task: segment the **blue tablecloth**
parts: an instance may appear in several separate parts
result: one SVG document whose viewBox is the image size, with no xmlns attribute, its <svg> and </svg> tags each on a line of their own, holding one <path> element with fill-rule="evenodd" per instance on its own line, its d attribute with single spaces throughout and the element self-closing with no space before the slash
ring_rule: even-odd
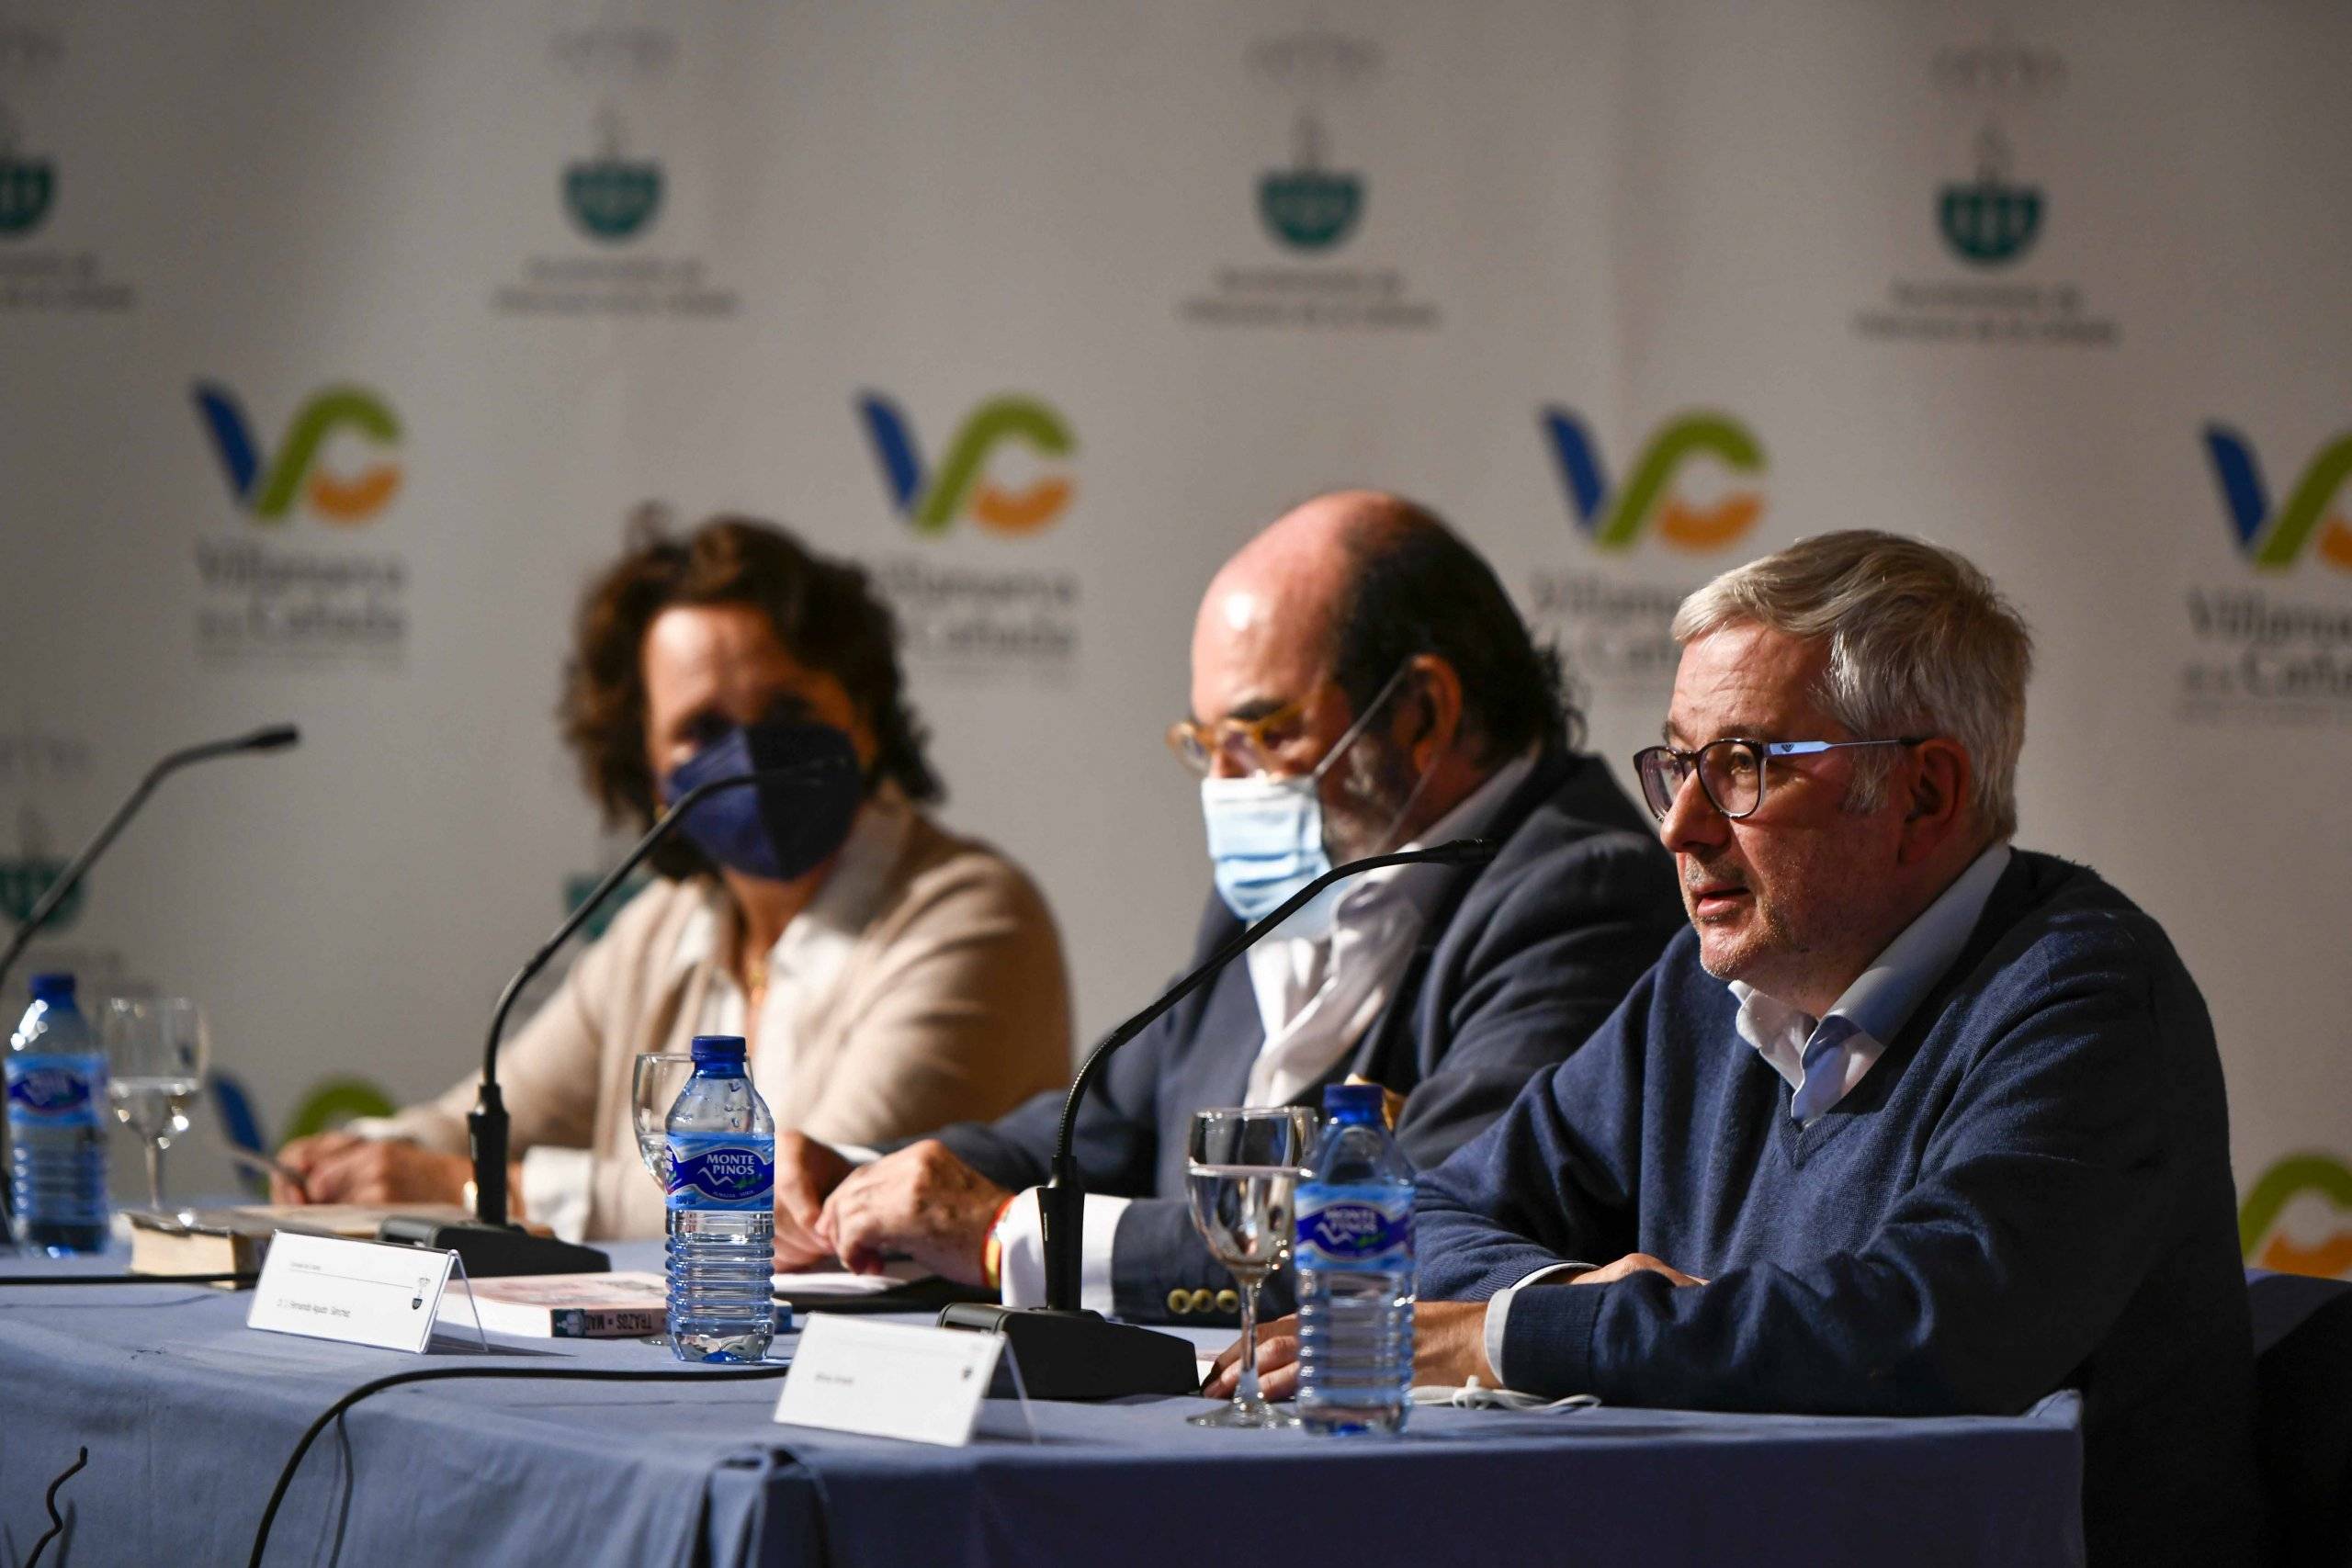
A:
<svg viewBox="0 0 2352 1568">
<path fill-rule="evenodd" d="M 1139 1399 L 1104 1405 L 1035 1404 L 1036 1443 L 1015 1404 L 992 1400 L 970 1447 L 949 1450 L 774 1426 L 777 1382 L 707 1386 L 458 1382 L 394 1389 L 366 1401 L 312 1450 L 273 1533 L 271 1563 L 497 1562 L 919 1565 L 1097 1562 L 1201 1564 L 1267 1549 L 1417 1563 L 1621 1554 L 1648 1562 L 2079 1562 L 2079 1405 L 2063 1393 L 2023 1417 L 1906 1420 L 1718 1416 L 1614 1408 L 1556 1416 L 1419 1410 L 1403 1440 L 1317 1440 L 1298 1433 L 1225 1433 L 1187 1427 L 1191 1399 Z M 44 1564 L 243 1562 L 274 1477 L 303 1428 L 344 1392 L 376 1376 L 424 1365 L 675 1367 L 666 1349 L 643 1343 L 498 1340 L 492 1357 L 447 1341 L 419 1358 L 245 1330 L 248 1296 L 196 1288 L 0 1289 L 0 1564 L 18 1564 L 47 1525 L 41 1493 L 85 1444 L 91 1463 L 60 1493 L 73 1529 Z M 621 1247 L 616 1267 L 651 1267 L 650 1249 Z"/>
</svg>

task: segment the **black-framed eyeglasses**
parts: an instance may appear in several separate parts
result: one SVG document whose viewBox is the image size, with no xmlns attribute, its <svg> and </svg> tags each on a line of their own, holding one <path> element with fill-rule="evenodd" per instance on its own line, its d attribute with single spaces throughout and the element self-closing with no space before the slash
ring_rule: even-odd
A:
<svg viewBox="0 0 2352 1568">
<path fill-rule="evenodd" d="M 1707 800 L 1724 818 L 1738 819 L 1753 815 L 1764 800 L 1767 758 L 1813 755 L 1847 748 L 1918 745 L 1928 737 L 1838 741 L 1768 741 L 1739 738 L 1718 739 L 1690 751 L 1662 745 L 1646 748 L 1634 754 L 1634 764 L 1645 804 L 1660 822 L 1668 814 L 1685 782 L 1695 770 Z"/>
</svg>

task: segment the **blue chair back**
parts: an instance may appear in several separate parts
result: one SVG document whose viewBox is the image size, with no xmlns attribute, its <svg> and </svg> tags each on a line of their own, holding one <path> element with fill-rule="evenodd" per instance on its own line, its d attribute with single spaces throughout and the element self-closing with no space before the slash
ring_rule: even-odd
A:
<svg viewBox="0 0 2352 1568">
<path fill-rule="evenodd" d="M 2321 1564 L 2335 1568 L 2352 1562 L 2352 1283 L 2249 1269 L 2248 1287 L 2254 1325 L 2257 1386 L 2256 1442 L 2277 1562 L 2292 1568 Z"/>
</svg>

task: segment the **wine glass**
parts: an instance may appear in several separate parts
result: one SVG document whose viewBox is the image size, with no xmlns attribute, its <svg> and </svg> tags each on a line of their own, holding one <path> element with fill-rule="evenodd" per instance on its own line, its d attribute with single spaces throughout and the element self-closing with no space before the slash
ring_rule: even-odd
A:
<svg viewBox="0 0 2352 1568">
<path fill-rule="evenodd" d="M 209 1027 L 200 1005 L 180 997 L 118 997 L 107 999 L 99 1012 L 99 1041 L 107 1061 L 109 1099 L 118 1120 L 142 1139 L 151 1208 L 163 1210 L 162 1157 L 175 1138 L 189 1130 L 188 1109 L 199 1094 L 209 1055 Z"/>
<path fill-rule="evenodd" d="M 1194 1425 L 1217 1427 L 1261 1428 L 1296 1426 L 1296 1417 L 1272 1406 L 1261 1397 L 1256 1369 L 1257 1297 L 1264 1279 L 1292 1255 L 1295 1189 L 1317 1132 L 1315 1114 L 1302 1107 L 1204 1110 L 1195 1113 L 1191 1129 L 1187 1183 L 1193 1220 L 1216 1257 L 1231 1270 L 1241 1292 L 1240 1376 L 1231 1404 L 1188 1419 Z"/>
<path fill-rule="evenodd" d="M 694 1071 L 694 1057 L 687 1054 L 646 1053 L 635 1058 L 632 1096 L 634 1127 L 642 1161 L 666 1194 L 672 1173 L 666 1122 L 671 1111 Z"/>
</svg>

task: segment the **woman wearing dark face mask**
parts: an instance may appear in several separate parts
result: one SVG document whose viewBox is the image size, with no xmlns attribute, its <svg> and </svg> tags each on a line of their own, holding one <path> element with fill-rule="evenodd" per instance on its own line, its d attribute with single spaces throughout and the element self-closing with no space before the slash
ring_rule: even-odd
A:
<svg viewBox="0 0 2352 1568">
<path fill-rule="evenodd" d="M 832 1145 L 873 1143 L 1001 1112 L 1068 1077 L 1068 987 L 1052 919 L 1028 879 L 991 850 L 942 831 L 919 808 L 941 795 L 904 698 L 892 620 L 856 567 L 813 555 L 779 529 L 721 517 L 681 542 L 662 537 L 653 518 L 584 597 L 560 712 L 592 793 L 611 818 L 637 828 L 696 784 L 752 769 L 835 760 L 805 788 L 726 790 L 701 802 L 651 863 L 667 878 L 635 897 L 501 1057 L 519 1165 L 513 1186 L 527 1221 L 594 1238 L 661 1233 L 662 1204 L 637 1154 L 630 1103 L 632 1062 L 639 1052 L 684 1049 L 697 1032 L 747 1037 L 753 1077 L 782 1131 L 797 1130 Z M 300 1141 L 281 1153 L 316 1201 L 457 1201 L 469 1175 L 463 1119 L 478 1083 L 470 1076 L 445 1096 L 373 1126 Z"/>
</svg>

